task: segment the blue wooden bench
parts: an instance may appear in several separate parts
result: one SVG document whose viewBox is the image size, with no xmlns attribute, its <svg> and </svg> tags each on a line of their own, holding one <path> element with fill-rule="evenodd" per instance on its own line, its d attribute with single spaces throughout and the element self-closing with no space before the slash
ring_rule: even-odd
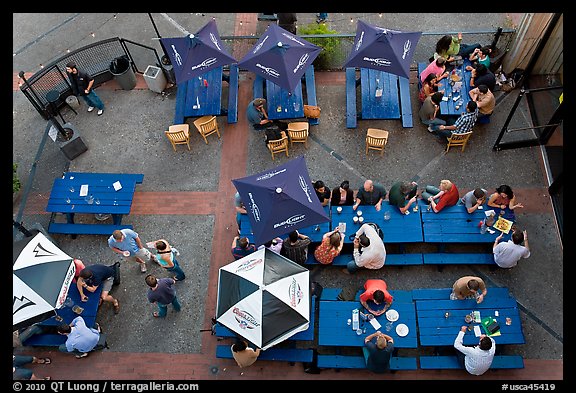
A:
<svg viewBox="0 0 576 393">
<path fill-rule="evenodd" d="M 347 67 L 346 70 L 346 122 L 347 128 L 356 128 L 357 126 L 356 94 L 356 69 L 353 67 Z"/>
<path fill-rule="evenodd" d="M 235 63 L 230 65 L 229 72 L 229 78 L 228 82 L 229 86 L 228 111 L 227 116 L 227 120 L 229 124 L 237 123 L 238 119 L 238 102 L 239 80 L 239 70 L 238 65 Z"/>
<path fill-rule="evenodd" d="M 417 71 L 418 87 L 418 91 L 419 93 L 422 88 L 422 84 L 420 76 L 424 69 L 431 63 L 419 62 L 417 66 L 418 70 Z"/>
<path fill-rule="evenodd" d="M 263 98 L 264 96 L 264 87 L 265 79 L 258 75 L 256 75 L 254 80 L 253 83 L 253 99 L 258 98 Z"/>
<path fill-rule="evenodd" d="M 133 229 L 133 225 L 124 225 L 102 224 L 88 224 L 76 223 L 72 224 L 66 223 L 60 223 L 50 222 L 48 229 L 48 233 L 55 233 L 77 235 L 111 235 L 114 230 L 129 229 Z"/>
<path fill-rule="evenodd" d="M 87 181 L 95 179 L 100 180 L 110 180 L 123 182 L 124 181 L 128 182 L 133 181 L 138 184 L 140 184 L 143 182 L 144 174 L 117 173 L 96 173 L 78 172 L 74 172 L 70 171 L 65 174 L 69 176 L 74 176 L 74 180 L 81 182 L 86 180 Z"/>
<path fill-rule="evenodd" d="M 413 128 L 412 109 L 409 85 L 409 79 L 402 77 L 398 77 L 400 92 L 400 100 L 401 110 L 402 124 L 404 128 Z"/>
<path fill-rule="evenodd" d="M 433 288 L 431 289 L 416 289 L 412 290 L 412 297 L 414 301 L 421 300 L 445 300 L 449 299 L 452 288 Z M 499 298 L 504 297 L 510 297 L 509 291 L 507 287 L 488 287 L 488 293 L 487 297 L 495 296 Z"/>
<path fill-rule="evenodd" d="M 399 254 L 387 254 L 385 264 L 385 266 L 393 266 L 416 265 L 423 265 L 423 259 L 422 254 L 418 253 L 401 253 Z M 342 254 L 336 257 L 335 257 L 331 265 L 338 266 L 345 266 L 349 261 L 353 259 L 352 254 Z M 309 252 L 305 264 L 309 265 L 320 264 L 315 258 L 313 252 Z"/>
<path fill-rule="evenodd" d="M 297 362 L 312 362 L 313 358 L 313 349 L 287 348 L 270 348 L 264 351 L 261 351 L 258 360 L 285 361 L 292 363 Z M 217 345 L 216 352 L 216 357 L 218 358 L 233 359 L 231 345 Z"/>
<path fill-rule="evenodd" d="M 184 116 L 185 108 L 185 104 L 187 92 L 188 82 L 184 82 L 177 85 L 177 90 L 175 106 L 175 111 L 174 120 L 173 124 L 184 124 L 185 120 L 185 114 Z"/>
<path fill-rule="evenodd" d="M 400 302 L 405 303 L 409 303 L 413 302 L 412 291 L 402 290 L 389 290 L 390 294 L 394 297 L 394 302 L 396 303 Z M 321 301 L 330 300 L 338 300 L 338 296 L 342 290 L 342 288 L 323 288 L 322 294 L 320 298 Z M 360 294 L 365 290 L 361 289 L 356 293 L 355 300 L 359 301 Z"/>
<path fill-rule="evenodd" d="M 305 80 L 307 99 L 307 105 L 315 106 L 319 105 L 317 103 L 315 84 L 314 68 L 313 65 L 310 65 L 305 73 Z M 309 125 L 318 125 L 320 119 L 309 118 L 308 121 Z"/>
<path fill-rule="evenodd" d="M 317 365 L 320 368 L 351 369 L 366 369 L 366 364 L 364 356 L 336 355 L 323 355 L 319 354 Z M 417 370 L 417 359 L 414 357 L 391 357 L 390 362 L 390 370 Z"/>
<path fill-rule="evenodd" d="M 420 369 L 464 369 L 457 361 L 457 356 L 420 356 Z M 490 369 L 513 369 L 524 368 L 524 362 L 522 356 L 518 355 L 495 355 Z"/>
<path fill-rule="evenodd" d="M 428 253 L 423 255 L 423 264 L 446 265 L 452 265 L 456 264 L 461 265 L 495 265 L 494 258 L 492 253 Z"/>
</svg>

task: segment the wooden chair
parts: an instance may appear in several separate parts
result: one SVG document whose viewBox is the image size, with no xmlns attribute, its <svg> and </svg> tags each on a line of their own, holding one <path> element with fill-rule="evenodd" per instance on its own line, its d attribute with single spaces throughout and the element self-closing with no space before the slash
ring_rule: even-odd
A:
<svg viewBox="0 0 576 393">
<path fill-rule="evenodd" d="M 281 139 L 275 140 L 270 140 L 267 145 L 269 150 L 270 150 L 272 157 L 273 161 L 274 159 L 274 155 L 278 153 L 285 152 L 286 156 L 289 157 L 288 148 L 288 136 L 284 133 L 283 132 L 283 136 Z"/>
<path fill-rule="evenodd" d="M 287 130 L 290 141 L 290 145 L 293 146 L 293 143 L 304 143 L 306 149 L 307 147 L 307 142 L 309 131 L 309 122 L 293 122 L 288 124 Z"/>
<path fill-rule="evenodd" d="M 176 145 L 186 144 L 189 151 L 190 149 L 189 141 L 190 143 L 189 129 L 189 124 L 178 124 L 176 125 L 171 125 L 168 131 L 165 131 L 165 134 L 168 138 L 173 148 L 176 152 Z"/>
<path fill-rule="evenodd" d="M 197 119 L 193 122 L 195 126 L 200 134 L 204 139 L 206 144 L 209 144 L 206 137 L 216 132 L 220 140 L 220 135 L 216 116 L 204 116 Z"/>
<path fill-rule="evenodd" d="M 466 146 L 469 139 L 472 134 L 472 131 L 469 131 L 469 132 L 458 134 L 453 133 L 450 137 L 447 137 L 448 144 L 447 145 L 445 153 L 449 151 L 450 147 L 454 147 L 461 146 L 462 148 L 462 152 L 464 151 Z"/>
<path fill-rule="evenodd" d="M 386 144 L 388 139 L 388 131 L 379 129 L 372 128 L 368 128 L 367 132 L 366 141 L 366 155 L 368 155 L 368 149 L 379 150 L 381 155 L 382 155 Z"/>
</svg>

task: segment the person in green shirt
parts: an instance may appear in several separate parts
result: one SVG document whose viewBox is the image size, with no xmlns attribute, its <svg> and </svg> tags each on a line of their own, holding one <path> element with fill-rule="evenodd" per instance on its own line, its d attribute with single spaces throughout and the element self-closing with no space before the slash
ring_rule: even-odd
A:
<svg viewBox="0 0 576 393">
<path fill-rule="evenodd" d="M 481 48 L 474 49 L 474 51 L 470 54 L 469 59 L 473 64 L 474 65 L 479 64 L 483 64 L 489 69 L 491 61 L 490 60 L 489 54 L 491 53 L 491 49 L 490 46 L 485 46 Z M 465 68 L 469 70 L 470 65 Z"/>
<path fill-rule="evenodd" d="M 436 45 L 436 51 L 434 54 L 434 59 L 439 57 L 443 57 L 447 59 L 447 62 L 451 62 L 455 60 L 454 56 L 458 55 L 462 57 L 469 57 L 472 52 L 477 48 L 481 48 L 481 44 L 462 44 L 462 34 L 463 33 L 459 32 L 457 37 L 446 35 L 439 39 Z"/>
<path fill-rule="evenodd" d="M 400 181 L 393 184 L 389 192 L 388 196 L 390 205 L 397 206 L 403 215 L 410 207 L 413 203 L 417 203 L 417 182 L 400 182 Z"/>
</svg>

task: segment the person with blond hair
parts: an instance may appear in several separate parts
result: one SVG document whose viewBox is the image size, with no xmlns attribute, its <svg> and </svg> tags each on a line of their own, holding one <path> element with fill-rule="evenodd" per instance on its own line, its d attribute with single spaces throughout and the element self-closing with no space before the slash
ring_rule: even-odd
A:
<svg viewBox="0 0 576 393">
<path fill-rule="evenodd" d="M 448 180 L 445 179 L 440 181 L 440 187 L 438 188 L 434 186 L 426 186 L 425 190 L 421 194 L 422 199 L 431 206 L 431 208 L 435 213 L 439 213 L 444 207 L 457 205 L 459 198 L 459 192 L 455 184 Z"/>
<path fill-rule="evenodd" d="M 386 373 L 390 368 L 390 359 L 393 355 L 394 351 L 394 341 L 391 336 L 384 334 L 377 330 L 376 332 L 367 336 L 364 341 L 365 345 L 362 349 L 366 363 L 366 368 L 375 373 Z M 374 338 L 376 339 L 374 343 Z"/>
</svg>

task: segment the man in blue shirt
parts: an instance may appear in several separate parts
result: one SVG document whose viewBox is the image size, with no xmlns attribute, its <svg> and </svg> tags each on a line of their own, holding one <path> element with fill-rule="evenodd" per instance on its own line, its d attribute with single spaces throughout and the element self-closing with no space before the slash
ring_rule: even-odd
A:
<svg viewBox="0 0 576 393">
<path fill-rule="evenodd" d="M 134 231 L 130 229 L 123 229 L 121 230 L 115 230 L 108 240 L 108 244 L 111 249 L 116 252 L 123 255 L 126 259 L 135 261 L 140 264 L 141 272 L 144 273 L 147 271 L 146 265 L 144 259 L 153 261 L 159 264 L 157 259 L 148 249 L 144 248 L 138 234 Z"/>
<path fill-rule="evenodd" d="M 87 327 L 82 317 L 78 315 L 69 325 L 65 323 L 58 326 L 57 330 L 59 334 L 66 335 L 67 339 L 65 343 L 60 345 L 58 349 L 62 352 L 75 354 L 77 359 L 88 356 L 88 352 L 92 351 L 96 346 L 100 338 L 100 329 L 97 324 L 97 329 Z"/>
<path fill-rule="evenodd" d="M 150 303 L 156 303 L 158 307 L 158 311 L 153 312 L 153 316 L 157 318 L 164 318 L 167 313 L 167 308 L 168 304 L 172 304 L 174 311 L 178 312 L 182 309 L 177 298 L 175 289 L 173 286 L 176 281 L 172 278 L 164 278 L 158 279 L 151 274 L 146 276 L 145 281 L 149 287 L 147 297 Z"/>
<path fill-rule="evenodd" d="M 265 108 L 266 104 L 266 100 L 262 98 L 257 98 L 249 103 L 246 114 L 248 122 L 250 123 L 255 130 L 262 130 L 275 124 L 269 119 Z"/>
</svg>

